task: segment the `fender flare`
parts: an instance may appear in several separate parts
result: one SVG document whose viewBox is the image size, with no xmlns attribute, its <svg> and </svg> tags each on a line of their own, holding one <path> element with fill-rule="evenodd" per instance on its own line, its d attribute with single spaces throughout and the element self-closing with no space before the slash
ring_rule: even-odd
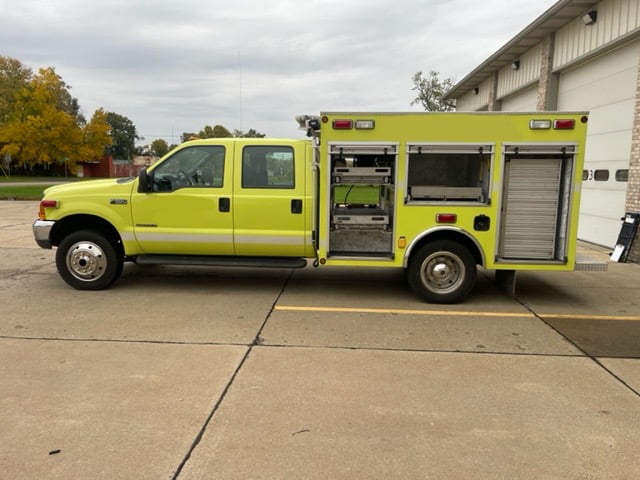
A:
<svg viewBox="0 0 640 480">
<path fill-rule="evenodd" d="M 424 231 L 416 236 L 411 242 L 404 253 L 403 262 L 403 267 L 407 268 L 409 260 L 413 251 L 421 245 L 424 244 L 428 237 L 438 234 L 442 238 L 449 238 L 455 240 L 455 236 L 461 236 L 473 244 L 477 251 L 480 262 L 478 263 L 483 266 L 486 265 L 486 260 L 483 248 L 481 246 L 475 237 L 463 229 L 458 227 L 446 226 L 434 227 Z M 475 252 L 471 253 L 476 257 Z"/>
</svg>

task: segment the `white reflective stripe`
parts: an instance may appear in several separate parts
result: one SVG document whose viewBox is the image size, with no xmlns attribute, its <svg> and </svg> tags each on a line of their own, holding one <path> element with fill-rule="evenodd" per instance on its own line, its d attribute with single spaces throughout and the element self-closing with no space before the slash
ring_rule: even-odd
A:
<svg viewBox="0 0 640 480">
<path fill-rule="evenodd" d="M 216 235 L 180 234 L 174 234 L 160 233 L 147 232 L 136 234 L 138 241 L 151 242 L 172 242 L 195 243 L 231 243 L 233 239 L 231 234 L 226 235 L 224 234 Z"/>
<path fill-rule="evenodd" d="M 130 232 L 126 232 L 128 233 L 121 233 L 121 239 L 124 241 L 135 241 L 136 238 L 134 234 Z"/>
<path fill-rule="evenodd" d="M 297 236 L 279 236 L 249 235 L 236 235 L 235 240 L 236 244 L 249 244 L 256 245 L 254 244 L 267 245 L 285 245 L 300 246 L 305 244 L 305 238 L 303 235 Z"/>
<path fill-rule="evenodd" d="M 178 234 L 145 232 L 134 235 L 130 234 L 125 234 L 122 236 L 123 240 L 132 240 L 136 237 L 138 241 L 147 242 L 171 242 L 194 243 L 230 243 L 234 241 L 232 234 L 208 235 L 204 234 L 200 235 L 196 234 Z M 311 243 L 311 235 L 288 236 L 276 235 L 271 236 L 267 235 L 236 235 L 235 242 L 240 244 L 263 245 L 280 245 L 303 246 L 305 242 Z"/>
</svg>

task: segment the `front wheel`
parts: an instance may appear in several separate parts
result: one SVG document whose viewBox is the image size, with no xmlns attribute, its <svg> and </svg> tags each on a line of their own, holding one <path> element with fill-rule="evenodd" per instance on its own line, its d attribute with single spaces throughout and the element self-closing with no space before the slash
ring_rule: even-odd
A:
<svg viewBox="0 0 640 480">
<path fill-rule="evenodd" d="M 74 288 L 81 290 L 99 290 L 108 288 L 120 275 L 123 265 L 123 259 L 112 243 L 102 235 L 96 232 L 87 230 L 75 232 L 63 239 L 56 252 L 56 265 L 59 273 L 65 282 Z"/>
<path fill-rule="evenodd" d="M 477 274 L 475 259 L 468 249 L 457 242 L 442 240 L 426 244 L 411 256 L 407 269 L 407 278 L 410 286 L 414 292 L 430 303 L 455 303 L 463 299 L 474 286 Z"/>
</svg>

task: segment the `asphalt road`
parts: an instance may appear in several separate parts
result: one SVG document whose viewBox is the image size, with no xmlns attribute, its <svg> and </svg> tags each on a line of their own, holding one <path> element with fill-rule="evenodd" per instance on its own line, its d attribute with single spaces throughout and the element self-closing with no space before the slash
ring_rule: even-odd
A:
<svg viewBox="0 0 640 480">
<path fill-rule="evenodd" d="M 515 298 L 507 297 L 494 287 L 491 272 L 482 272 L 475 290 L 466 302 L 453 306 L 426 305 L 409 292 L 401 272 L 350 269 L 258 270 L 126 266 L 123 277 L 106 292 L 78 292 L 66 286 L 56 273 L 53 250 L 41 250 L 33 243 L 30 226 L 37 212 L 37 202 L 0 202 L 0 479 L 279 479 L 288 478 L 323 479 L 489 479 L 628 480 L 640 478 L 640 264 L 610 264 L 608 272 L 532 273 L 520 274 Z"/>
</svg>

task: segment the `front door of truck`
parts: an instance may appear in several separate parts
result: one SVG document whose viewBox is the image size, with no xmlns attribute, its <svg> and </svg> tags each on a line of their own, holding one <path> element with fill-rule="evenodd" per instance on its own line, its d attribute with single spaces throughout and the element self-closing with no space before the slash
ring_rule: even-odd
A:
<svg viewBox="0 0 640 480">
<path fill-rule="evenodd" d="M 236 149 L 235 155 L 234 196 L 234 237 L 235 251 L 237 255 L 260 256 L 288 256 L 303 257 L 308 242 L 305 221 L 308 215 L 308 201 L 305 197 L 305 182 L 304 145 L 266 142 L 262 144 L 250 144 Z"/>
<path fill-rule="evenodd" d="M 131 202 L 135 236 L 143 251 L 150 254 L 233 255 L 233 221 L 231 207 L 233 162 L 227 159 L 233 158 L 233 144 L 225 145 L 192 145 L 179 150 L 150 172 L 152 183 L 152 191 L 147 193 L 133 193 Z"/>
</svg>

